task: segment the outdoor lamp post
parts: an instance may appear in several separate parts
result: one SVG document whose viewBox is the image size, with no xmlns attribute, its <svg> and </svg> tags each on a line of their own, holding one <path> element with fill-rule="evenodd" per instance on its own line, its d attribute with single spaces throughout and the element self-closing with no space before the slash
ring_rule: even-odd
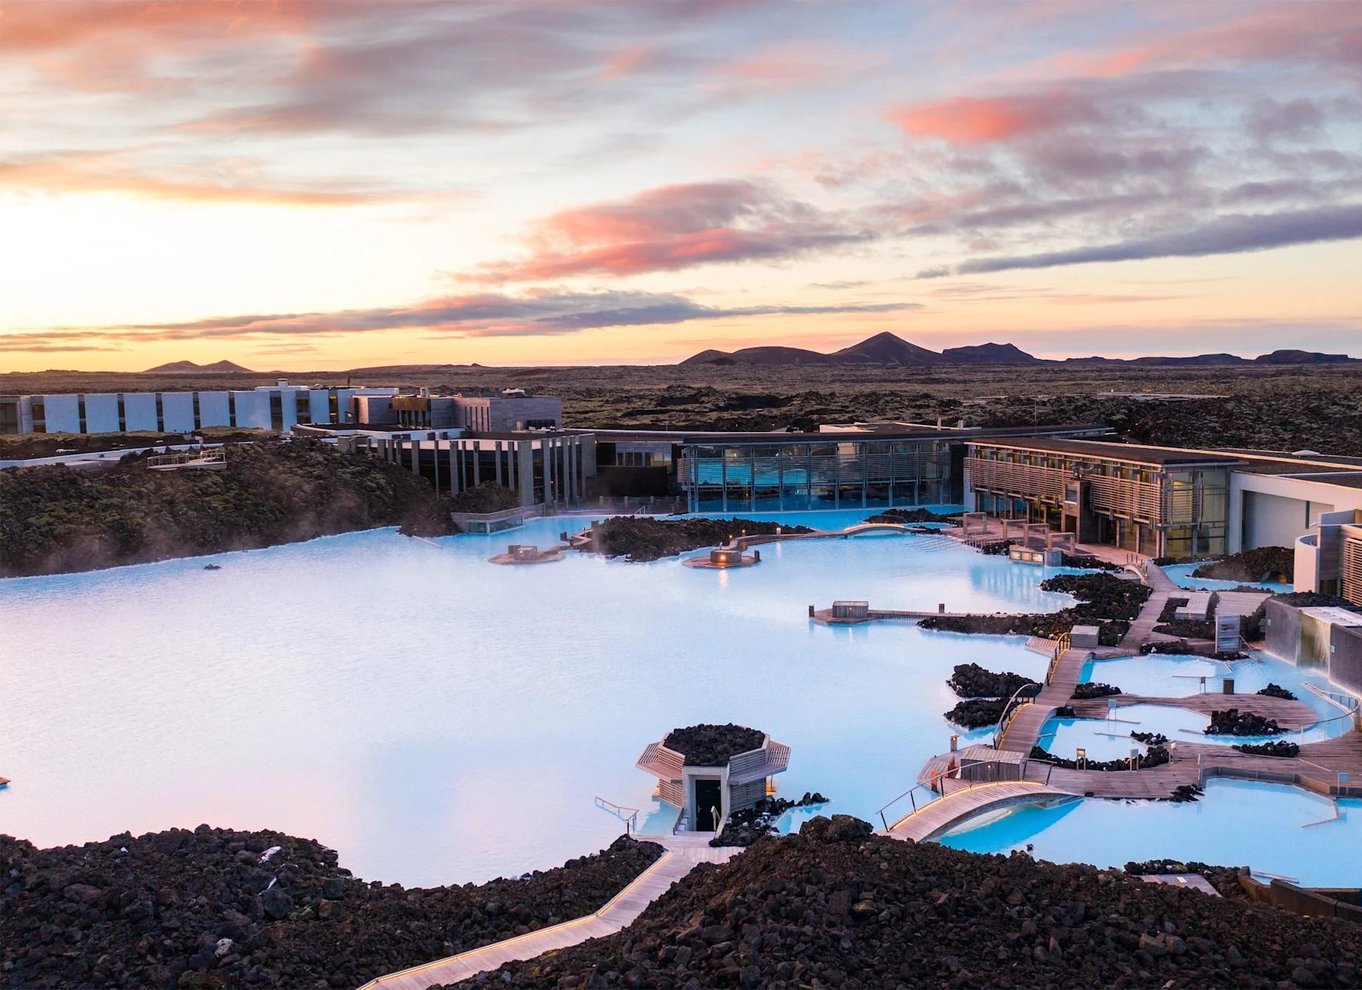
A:
<svg viewBox="0 0 1362 990">
<path fill-rule="evenodd" d="M 1079 769 L 1086 769 L 1086 749 L 1082 747 L 1076 748 L 1076 760 L 1079 765 Z"/>
</svg>

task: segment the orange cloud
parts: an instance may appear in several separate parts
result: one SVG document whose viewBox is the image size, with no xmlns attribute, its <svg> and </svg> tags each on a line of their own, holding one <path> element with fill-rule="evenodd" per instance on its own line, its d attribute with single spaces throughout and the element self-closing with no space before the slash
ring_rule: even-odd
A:
<svg viewBox="0 0 1362 990">
<path fill-rule="evenodd" d="M 976 144 L 1001 142 L 1058 129 L 1077 123 L 1097 122 L 1103 116 L 1090 101 L 1069 93 L 1056 92 L 1036 95 L 1017 95 L 985 98 L 959 97 L 899 109 L 891 112 L 888 117 L 910 136 L 941 138 L 953 144 Z"/>
</svg>

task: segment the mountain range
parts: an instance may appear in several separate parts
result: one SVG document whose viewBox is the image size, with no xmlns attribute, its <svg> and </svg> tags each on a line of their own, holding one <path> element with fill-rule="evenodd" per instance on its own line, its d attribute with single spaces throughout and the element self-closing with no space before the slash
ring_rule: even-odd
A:
<svg viewBox="0 0 1362 990">
<path fill-rule="evenodd" d="M 1099 357 L 1069 358 L 1062 362 L 1053 362 L 1038 358 L 1009 343 L 989 343 L 947 348 L 937 352 L 905 340 L 890 332 L 882 332 L 851 346 L 829 353 L 788 346 L 756 346 L 728 352 L 715 349 L 704 350 L 682 361 L 680 365 L 843 365 L 870 364 L 912 367 L 967 364 L 1010 365 L 1044 363 L 1104 363 L 1158 366 L 1246 364 L 1269 364 L 1284 365 L 1345 363 L 1355 360 L 1347 355 L 1284 349 L 1250 359 L 1226 353 L 1208 354 L 1186 357 L 1144 357 L 1129 359 Z"/>
</svg>

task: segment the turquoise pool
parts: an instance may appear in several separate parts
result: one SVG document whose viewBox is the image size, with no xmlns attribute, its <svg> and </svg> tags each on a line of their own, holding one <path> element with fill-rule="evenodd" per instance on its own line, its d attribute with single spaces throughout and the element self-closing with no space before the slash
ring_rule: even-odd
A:
<svg viewBox="0 0 1362 990">
<path fill-rule="evenodd" d="M 766 546 L 761 566 L 732 572 L 688 569 L 675 559 L 636 565 L 580 555 L 532 568 L 488 564 L 509 542 L 552 544 L 562 529 L 584 527 L 589 518 L 542 519 L 508 533 L 416 542 L 385 529 L 248 552 L 0 583 L 0 623 L 6 646 L 0 689 L 9 703 L 0 727 L 0 769 L 15 782 L 0 795 L 2 829 L 47 846 L 204 822 L 309 835 L 341 851 L 344 864 L 362 876 L 409 884 L 472 881 L 550 866 L 600 847 L 620 831 L 620 823 L 593 807 L 595 795 L 636 809 L 657 828 L 670 828 L 667 809 L 651 808 L 651 781 L 633 765 L 645 745 L 678 724 L 732 720 L 760 727 L 794 749 L 790 770 L 777 778 L 782 796 L 818 789 L 836 800 L 828 808 L 866 817 L 912 782 L 925 756 L 946 748 L 951 728 L 942 716 L 957 700 L 944 683 L 955 663 L 972 662 L 1041 677 L 1047 660 L 1024 649 L 1022 638 L 934 634 L 900 622 L 836 629 L 810 623 L 806 607 L 854 597 L 889 606 L 983 610 L 1057 610 L 1071 599 L 1038 590 L 1041 573 L 934 536 L 876 536 Z M 872 513 L 803 513 L 781 519 L 837 529 Z"/>
<path fill-rule="evenodd" d="M 0 769 L 14 781 L 0 796 L 3 830 L 48 846 L 206 822 L 245 828 L 276 828 L 326 842 L 360 876 L 411 885 L 474 881 L 547 867 L 600 847 L 620 832 L 620 823 L 593 806 L 595 795 L 637 809 L 645 831 L 669 831 L 676 813 L 652 798 L 652 782 L 633 765 L 644 746 L 678 724 L 730 720 L 758 726 L 793 748 L 790 770 L 776 778 L 782 797 L 818 789 L 833 802 L 789 815 L 787 828 L 814 813 L 848 812 L 875 821 L 877 809 L 913 784 L 925 757 L 946 748 L 952 729 L 942 716 L 957 700 L 944 683 L 955 664 L 970 662 L 1039 679 L 1047 658 L 1024 650 L 1023 639 L 931 633 L 900 622 L 831 629 L 808 621 L 806 607 L 851 597 L 890 607 L 984 611 L 1054 611 L 1070 600 L 1037 588 L 1049 571 L 982 555 L 939 536 L 893 535 L 766 545 L 761 566 L 731 572 L 688 569 L 675 559 L 635 565 L 579 555 L 535 568 L 487 564 L 508 542 L 547 544 L 590 519 L 561 516 L 501 534 L 415 541 L 382 529 L 261 550 L 70 575 L 0 581 L 0 623 L 6 646 L 0 681 L 8 716 L 0 722 Z M 864 519 L 870 511 L 790 514 L 771 518 L 833 530 Z M 1281 842 L 1284 824 L 1266 819 L 1252 833 L 1265 857 Z M 1111 830 L 1104 856 L 1124 861 L 1125 831 Z M 962 735 L 962 744 L 992 736 L 988 729 Z"/>
<path fill-rule="evenodd" d="M 1121 801 L 1097 799 L 1078 800 L 1054 808 L 1024 807 L 952 832 L 941 839 L 946 846 L 978 852 L 1006 852 L 1028 848 L 1035 857 L 1056 862 L 1085 862 L 1104 867 L 1158 858 L 1200 861 L 1223 865 L 1250 865 L 1257 871 L 1291 877 L 1308 886 L 1362 886 L 1362 800 L 1339 800 L 1337 821 L 1331 801 L 1292 787 L 1248 781 L 1212 779 L 1201 800 L 1186 803 Z"/>
<path fill-rule="evenodd" d="M 1240 582 L 1192 577 L 1191 572 L 1197 569 L 1203 562 L 1186 564 L 1168 565 L 1162 568 L 1170 579 L 1180 588 L 1191 590 L 1231 590 L 1240 586 L 1257 588 L 1275 593 L 1291 593 L 1294 589 L 1290 583 L 1266 582 Z"/>
</svg>

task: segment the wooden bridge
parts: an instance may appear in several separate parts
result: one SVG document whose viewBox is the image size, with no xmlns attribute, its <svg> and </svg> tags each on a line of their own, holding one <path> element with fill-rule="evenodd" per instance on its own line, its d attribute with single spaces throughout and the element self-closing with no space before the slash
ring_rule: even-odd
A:
<svg viewBox="0 0 1362 990">
<path fill-rule="evenodd" d="M 614 934 L 631 924 L 653 901 L 702 862 L 723 863 L 742 850 L 734 847 L 713 848 L 707 845 L 709 836 L 708 832 L 702 837 L 647 836 L 644 840 L 658 842 L 667 848 L 662 856 L 595 913 L 428 963 L 375 978 L 362 986 L 359 990 L 424 990 L 429 986 L 453 984 L 496 969 L 508 962 L 534 958 L 545 953 Z"/>
<path fill-rule="evenodd" d="M 927 841 L 976 816 L 1018 804 L 1035 803 L 1048 804 L 1062 800 L 1072 800 L 1078 796 L 1073 793 L 1030 780 L 1019 780 L 977 784 L 966 788 L 950 791 L 943 797 L 917 808 L 890 827 L 887 834 L 894 838 Z"/>
</svg>

